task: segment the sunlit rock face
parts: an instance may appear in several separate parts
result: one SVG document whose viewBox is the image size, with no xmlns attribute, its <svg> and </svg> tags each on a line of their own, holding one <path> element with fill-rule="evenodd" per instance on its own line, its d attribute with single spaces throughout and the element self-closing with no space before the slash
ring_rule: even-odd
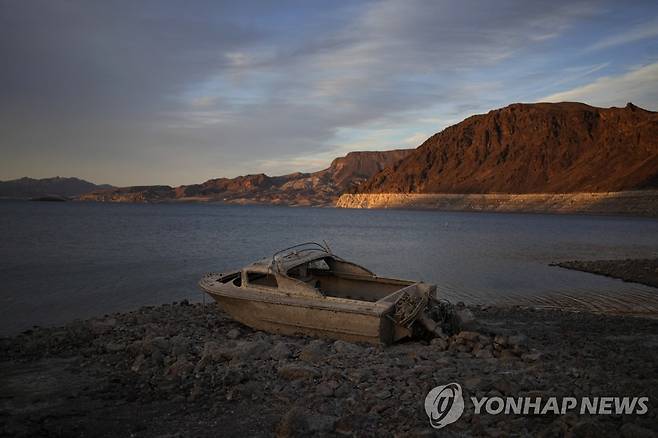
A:
<svg viewBox="0 0 658 438">
<path fill-rule="evenodd" d="M 579 103 L 540 103 L 536 104 L 515 104 L 481 115 L 473 116 L 432 136 L 411 154 L 398 163 L 376 174 L 355 191 L 359 193 L 557 193 L 622 191 L 658 187 L 658 113 L 647 111 L 630 104 L 623 108 L 598 108 Z"/>
<path fill-rule="evenodd" d="M 549 193 L 521 194 L 466 194 L 412 193 L 365 193 L 341 195 L 336 204 L 340 208 L 373 208 L 420 209 L 450 211 L 458 211 L 527 213 L 604 214 L 602 215 L 616 214 L 638 216 L 658 217 L 658 189 L 616 192 L 568 193 L 555 194 Z"/>
</svg>

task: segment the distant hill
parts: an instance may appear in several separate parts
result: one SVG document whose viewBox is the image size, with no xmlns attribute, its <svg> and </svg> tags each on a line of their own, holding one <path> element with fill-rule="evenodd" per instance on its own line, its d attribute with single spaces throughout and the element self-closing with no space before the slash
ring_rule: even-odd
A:
<svg viewBox="0 0 658 438">
<path fill-rule="evenodd" d="M 498 193 L 560 193 L 617 191 L 654 188 L 658 187 L 658 114 L 630 104 L 623 108 L 598 108 L 579 103 L 538 103 L 534 104 L 515 104 L 480 115 L 473 116 L 434 135 L 396 164 L 377 173 L 352 192 L 359 193 L 445 193 L 449 194 Z"/>
<path fill-rule="evenodd" d="M 50 196 L 71 198 L 95 190 L 113 188 L 109 185 L 99 185 L 80 179 L 73 177 L 59 177 L 36 179 L 26 177 L 5 181 L 0 181 L 0 198 L 8 198 L 23 199 L 47 197 Z"/>
<path fill-rule="evenodd" d="M 263 174 L 257 174 L 228 178 L 211 179 L 203 183 L 176 187 L 164 186 L 137 186 L 94 191 L 80 196 L 79 199 L 106 202 L 156 202 L 179 201 L 211 201 L 239 204 L 319 205 L 324 206 L 333 205 L 343 191 L 353 190 L 358 185 L 376 173 L 397 162 L 409 154 L 412 150 L 395 150 L 382 152 L 370 151 L 348 153 L 345 157 L 336 158 L 327 169 L 311 173 L 296 173 L 280 176 L 270 176 Z"/>
</svg>

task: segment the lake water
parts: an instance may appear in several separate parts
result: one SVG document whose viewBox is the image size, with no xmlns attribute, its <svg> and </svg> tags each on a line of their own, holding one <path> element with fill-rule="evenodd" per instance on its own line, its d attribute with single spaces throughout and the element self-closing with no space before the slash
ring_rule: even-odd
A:
<svg viewBox="0 0 658 438">
<path fill-rule="evenodd" d="M 75 319 L 185 299 L 203 300 L 195 284 L 204 272 L 235 269 L 292 244 L 312 240 L 327 240 L 335 253 L 370 268 L 379 275 L 418 279 L 437 284 L 443 295 L 450 300 L 489 304 L 523 304 L 580 309 L 658 314 L 658 289 L 593 275 L 549 266 L 549 262 L 565 260 L 658 257 L 658 221 L 653 219 L 616 217 L 383 210 L 356 210 L 188 204 L 155 205 L 2 201 L 0 207 L 0 334 L 10 334 L 35 325 L 60 324 Z"/>
</svg>

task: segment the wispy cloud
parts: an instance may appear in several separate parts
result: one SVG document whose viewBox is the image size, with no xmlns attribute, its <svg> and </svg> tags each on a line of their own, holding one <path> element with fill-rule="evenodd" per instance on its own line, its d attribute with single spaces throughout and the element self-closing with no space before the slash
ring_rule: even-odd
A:
<svg viewBox="0 0 658 438">
<path fill-rule="evenodd" d="M 588 84 L 544 97 L 540 101 L 552 102 L 567 101 L 583 101 L 594 105 L 606 107 L 611 106 L 622 106 L 631 101 L 640 106 L 650 109 L 655 110 L 658 103 L 658 62 L 637 68 L 619 75 L 601 77 Z"/>
<path fill-rule="evenodd" d="M 635 25 L 624 31 L 619 33 L 602 39 L 590 47 L 590 50 L 598 50 L 622 45 L 647 39 L 658 37 L 658 17 L 651 20 Z"/>
</svg>

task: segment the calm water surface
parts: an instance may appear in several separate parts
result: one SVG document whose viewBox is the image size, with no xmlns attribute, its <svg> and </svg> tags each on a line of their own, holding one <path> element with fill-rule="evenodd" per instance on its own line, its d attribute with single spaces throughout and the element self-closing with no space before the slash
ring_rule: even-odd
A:
<svg viewBox="0 0 658 438">
<path fill-rule="evenodd" d="M 658 256 L 658 221 L 653 219 L 610 217 L 434 212 L 205 205 L 153 205 L 1 201 L 0 206 L 0 334 L 11 334 L 34 325 L 60 324 L 75 319 L 183 299 L 202 300 L 195 283 L 204 272 L 237 268 L 289 245 L 310 240 L 327 240 L 336 253 L 370 268 L 379 274 L 434 282 L 448 299 L 476 303 L 504 304 L 515 303 L 542 306 L 658 314 L 658 289 L 548 266 L 549 262 L 574 259 L 597 259 Z"/>
</svg>

